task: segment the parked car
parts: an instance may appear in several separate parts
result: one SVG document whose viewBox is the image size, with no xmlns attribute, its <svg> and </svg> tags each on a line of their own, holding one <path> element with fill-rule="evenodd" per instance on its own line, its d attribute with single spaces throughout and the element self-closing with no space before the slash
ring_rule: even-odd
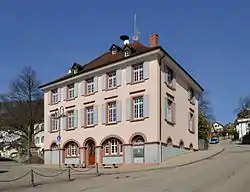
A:
<svg viewBox="0 0 250 192">
<path fill-rule="evenodd" d="M 210 144 L 218 144 L 219 142 L 219 138 L 215 137 L 213 137 L 212 139 L 211 137 Z"/>
</svg>

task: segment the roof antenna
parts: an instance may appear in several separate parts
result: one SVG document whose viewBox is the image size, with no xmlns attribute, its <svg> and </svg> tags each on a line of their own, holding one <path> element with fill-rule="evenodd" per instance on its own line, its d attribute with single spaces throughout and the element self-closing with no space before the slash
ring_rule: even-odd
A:
<svg viewBox="0 0 250 192">
<path fill-rule="evenodd" d="M 134 15 L 134 36 L 133 34 L 132 38 L 134 41 L 138 41 L 139 39 L 140 31 L 139 33 L 136 21 L 137 20 L 136 16 L 136 12 Z"/>
</svg>

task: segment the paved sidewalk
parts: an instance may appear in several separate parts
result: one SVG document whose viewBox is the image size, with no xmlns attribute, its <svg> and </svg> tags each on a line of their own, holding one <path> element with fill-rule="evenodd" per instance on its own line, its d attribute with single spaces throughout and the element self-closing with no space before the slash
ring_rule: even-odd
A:
<svg viewBox="0 0 250 192">
<path fill-rule="evenodd" d="M 159 169 L 179 167 L 182 166 L 195 163 L 203 160 L 208 159 L 219 154 L 224 151 L 224 145 L 222 145 L 226 142 L 221 142 L 221 144 L 214 145 L 210 145 L 209 149 L 204 151 L 191 152 L 170 158 L 160 164 L 154 164 L 148 165 L 150 164 L 136 165 L 124 165 L 120 167 L 117 168 L 105 169 L 101 167 L 99 168 L 99 172 L 104 175 L 108 175 L 115 174 L 132 172 L 147 171 Z M 29 168 L 38 169 L 47 169 L 58 170 L 58 164 L 57 166 L 51 165 L 53 166 L 43 165 L 29 165 Z M 91 173 L 96 172 L 96 168 L 92 168 L 94 169 L 87 169 L 86 168 L 85 173 Z M 80 168 L 75 170 L 84 171 L 84 169 Z"/>
<path fill-rule="evenodd" d="M 131 172 L 143 171 L 147 171 L 159 169 L 164 169 L 179 167 L 199 162 L 200 161 L 208 159 L 213 157 L 214 156 L 218 155 L 224 151 L 224 146 L 219 144 L 220 145 L 211 145 L 209 149 L 205 151 L 189 152 L 188 153 L 173 157 L 165 161 L 160 164 L 150 165 L 144 164 L 146 165 L 128 165 L 122 166 L 118 168 L 108 169 L 101 168 L 100 171 L 103 174 L 115 174 Z"/>
</svg>

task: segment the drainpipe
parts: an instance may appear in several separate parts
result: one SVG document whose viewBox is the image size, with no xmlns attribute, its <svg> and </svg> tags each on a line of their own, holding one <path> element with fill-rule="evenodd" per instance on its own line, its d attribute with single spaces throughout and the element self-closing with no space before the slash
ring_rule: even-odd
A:
<svg viewBox="0 0 250 192">
<path fill-rule="evenodd" d="M 159 60 L 160 71 L 159 80 L 160 81 L 159 86 L 160 86 L 159 93 L 160 106 L 159 121 L 159 134 L 160 146 L 159 150 L 161 151 L 159 151 L 160 157 L 160 163 L 162 163 L 162 99 L 161 94 L 162 96 L 161 92 L 162 94 L 162 80 L 161 75 L 162 77 L 161 69 L 162 71 L 161 67 L 162 69 L 162 62 L 161 62 L 164 57 L 165 57 L 165 53 L 164 56 L 162 56 Z"/>
</svg>

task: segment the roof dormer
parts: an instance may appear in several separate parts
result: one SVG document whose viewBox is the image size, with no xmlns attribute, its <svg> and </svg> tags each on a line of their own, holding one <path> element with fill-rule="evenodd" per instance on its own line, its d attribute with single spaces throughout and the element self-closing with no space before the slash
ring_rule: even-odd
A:
<svg viewBox="0 0 250 192">
<path fill-rule="evenodd" d="M 128 44 L 126 44 L 123 48 L 124 57 L 128 57 L 129 56 L 135 52 L 135 49 L 131 46 Z"/>
<path fill-rule="evenodd" d="M 114 44 L 112 44 L 112 45 L 109 50 L 110 50 L 112 55 L 114 55 L 122 49 L 118 46 Z"/>
<path fill-rule="evenodd" d="M 68 74 L 71 73 L 76 74 L 81 70 L 82 70 L 83 67 L 79 64 L 75 63 L 74 63 L 68 73 Z"/>
</svg>

